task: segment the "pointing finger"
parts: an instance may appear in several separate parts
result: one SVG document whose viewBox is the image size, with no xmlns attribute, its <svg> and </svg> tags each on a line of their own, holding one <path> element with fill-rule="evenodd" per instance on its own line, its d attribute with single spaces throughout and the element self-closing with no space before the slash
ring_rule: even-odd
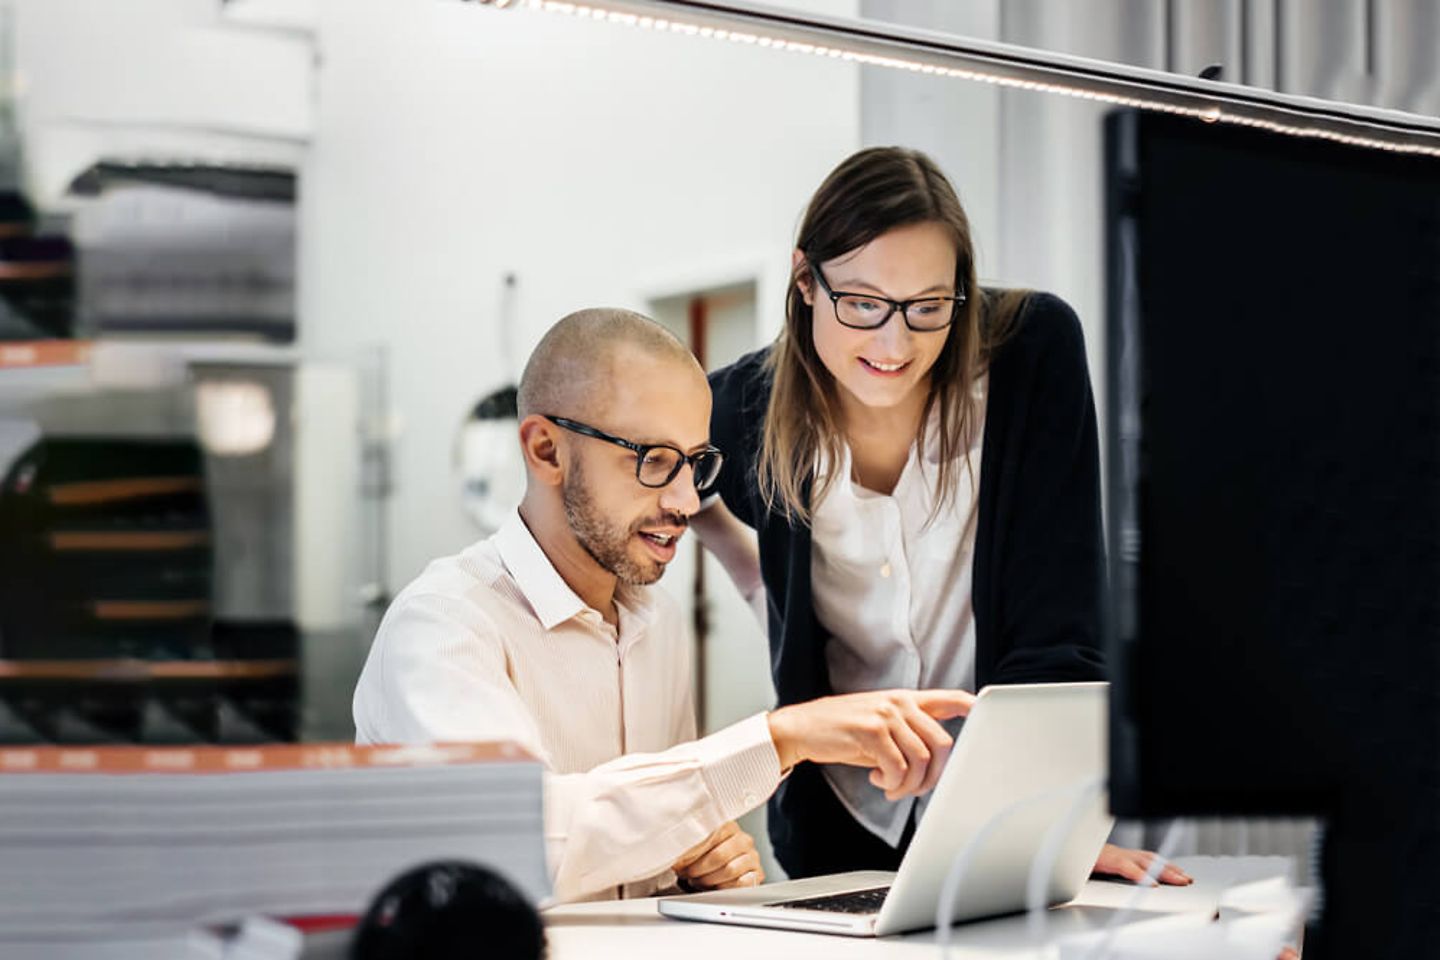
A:
<svg viewBox="0 0 1440 960">
<path fill-rule="evenodd" d="M 916 692 L 915 704 L 927 714 L 936 719 L 941 720 L 968 715 L 975 701 L 975 695 L 965 691 L 955 690 L 929 690 Z"/>
</svg>

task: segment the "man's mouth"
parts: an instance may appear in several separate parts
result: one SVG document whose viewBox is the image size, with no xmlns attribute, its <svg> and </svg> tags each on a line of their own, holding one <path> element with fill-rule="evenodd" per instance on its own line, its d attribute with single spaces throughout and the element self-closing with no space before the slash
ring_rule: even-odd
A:
<svg viewBox="0 0 1440 960">
<path fill-rule="evenodd" d="M 637 535 L 645 545 L 645 549 L 655 561 L 661 564 L 667 564 L 675 557 L 678 547 L 678 541 L 683 533 L 683 529 L 678 531 L 638 531 Z"/>
</svg>

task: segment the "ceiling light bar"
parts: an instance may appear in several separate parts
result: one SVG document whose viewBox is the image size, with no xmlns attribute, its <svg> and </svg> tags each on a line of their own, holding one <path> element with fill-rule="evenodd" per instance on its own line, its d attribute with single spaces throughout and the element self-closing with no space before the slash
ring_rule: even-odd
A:
<svg viewBox="0 0 1440 960">
<path fill-rule="evenodd" d="M 1262 129 L 1279 134 L 1316 138 L 1369 149 L 1440 157 L 1440 118 L 1292 95 L 1107 62 L 863 20 L 833 18 L 726 0 L 479 0 L 490 7 L 532 10 L 930 75 L 983 82 L 1007 88 L 1033 91 Z"/>
</svg>

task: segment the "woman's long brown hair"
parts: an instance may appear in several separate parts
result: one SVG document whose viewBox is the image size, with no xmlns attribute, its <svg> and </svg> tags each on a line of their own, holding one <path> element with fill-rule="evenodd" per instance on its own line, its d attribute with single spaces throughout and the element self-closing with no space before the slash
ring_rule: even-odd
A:
<svg viewBox="0 0 1440 960">
<path fill-rule="evenodd" d="M 938 511 L 955 496 L 960 461 L 980 415 L 971 387 L 987 366 L 992 350 L 1005 337 L 1025 299 L 1025 291 L 981 292 L 976 282 L 970 225 L 954 189 L 932 160 L 919 151 L 896 147 L 864 149 L 842 162 L 827 178 L 809 203 L 796 244 L 805 259 L 794 270 L 787 295 L 786 323 L 767 360 L 774 382 L 764 425 L 756 478 L 766 506 L 806 525 L 811 521 L 811 503 L 820 501 L 834 477 L 815 475 L 820 462 L 840 463 L 844 429 L 835 379 L 820 360 L 814 345 L 811 309 L 798 286 L 811 267 L 854 251 L 894 228 L 925 222 L 940 223 L 951 234 L 957 253 L 955 285 L 968 295 L 928 376 L 929 392 L 915 437 L 923 451 L 932 411 L 938 412 Z"/>
</svg>

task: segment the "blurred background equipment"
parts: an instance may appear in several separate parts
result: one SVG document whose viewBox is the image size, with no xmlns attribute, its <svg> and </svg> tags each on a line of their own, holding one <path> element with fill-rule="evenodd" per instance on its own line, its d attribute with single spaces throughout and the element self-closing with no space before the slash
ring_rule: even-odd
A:
<svg viewBox="0 0 1440 960">
<path fill-rule="evenodd" d="M 83 201 L 61 221 L 75 239 L 30 235 L 28 205 L 18 197 L 8 204 L 14 221 L 0 238 L 0 330 L 25 342 L 0 350 L 0 419 L 9 424 L 0 510 L 0 741 L 76 743 L 247 743 L 296 739 L 301 649 L 293 592 L 293 361 L 257 350 L 229 354 L 197 340 L 188 353 L 173 344 L 177 335 L 276 342 L 294 338 L 294 173 L 198 165 L 100 161 L 76 180 Z"/>
<path fill-rule="evenodd" d="M 78 207 L 70 225 L 80 256 L 77 327 L 89 336 L 134 332 L 256 338 L 281 343 L 295 339 L 295 178 L 294 171 L 176 163 L 167 165 L 127 163 L 104 160 L 80 175 L 71 193 L 92 198 Z"/>
<path fill-rule="evenodd" d="M 465 511 L 483 536 L 488 536 L 497 531 L 507 515 L 519 506 L 525 491 L 526 473 L 519 445 L 516 399 L 517 387 L 508 384 L 489 394 L 480 400 L 460 427 L 456 450 L 456 466 L 461 478 L 461 498 Z"/>
<path fill-rule="evenodd" d="M 6 233 L 14 224 L 0 222 L 0 340 L 27 340 L 72 337 L 74 332 L 75 268 L 76 253 L 70 240 L 64 236 L 35 236 L 24 232 Z M 8 205 L 0 197 L 0 216 Z"/>
<path fill-rule="evenodd" d="M 0 487 L 0 543 L 6 544 L 0 588 L 0 650 L 7 659 L 79 659 L 111 657 L 169 660 L 207 655 L 212 590 L 211 527 L 200 450 L 194 442 L 69 438 L 40 440 L 15 458 Z"/>
<path fill-rule="evenodd" d="M 234 587 L 244 583 L 244 565 L 229 574 L 226 589 L 215 588 L 216 532 L 203 450 L 193 438 L 40 437 L 7 452 L 0 496 L 0 741 L 76 743 L 242 743 L 295 739 L 297 634 L 289 619 L 217 617 L 216 601 L 235 606 Z M 234 524 L 231 504 L 225 526 Z M 233 551 L 226 562 L 237 567 Z"/>
<path fill-rule="evenodd" d="M 507 514 L 518 507 L 525 493 L 526 473 L 518 439 L 517 392 L 524 361 L 515 356 L 514 346 L 518 316 L 518 276 L 511 271 L 503 276 L 501 299 L 497 316 L 499 361 L 509 372 L 507 382 L 487 394 L 476 403 L 459 428 L 454 455 L 454 467 L 459 472 L 461 504 L 482 536 L 489 536 L 499 529 Z"/>
</svg>

